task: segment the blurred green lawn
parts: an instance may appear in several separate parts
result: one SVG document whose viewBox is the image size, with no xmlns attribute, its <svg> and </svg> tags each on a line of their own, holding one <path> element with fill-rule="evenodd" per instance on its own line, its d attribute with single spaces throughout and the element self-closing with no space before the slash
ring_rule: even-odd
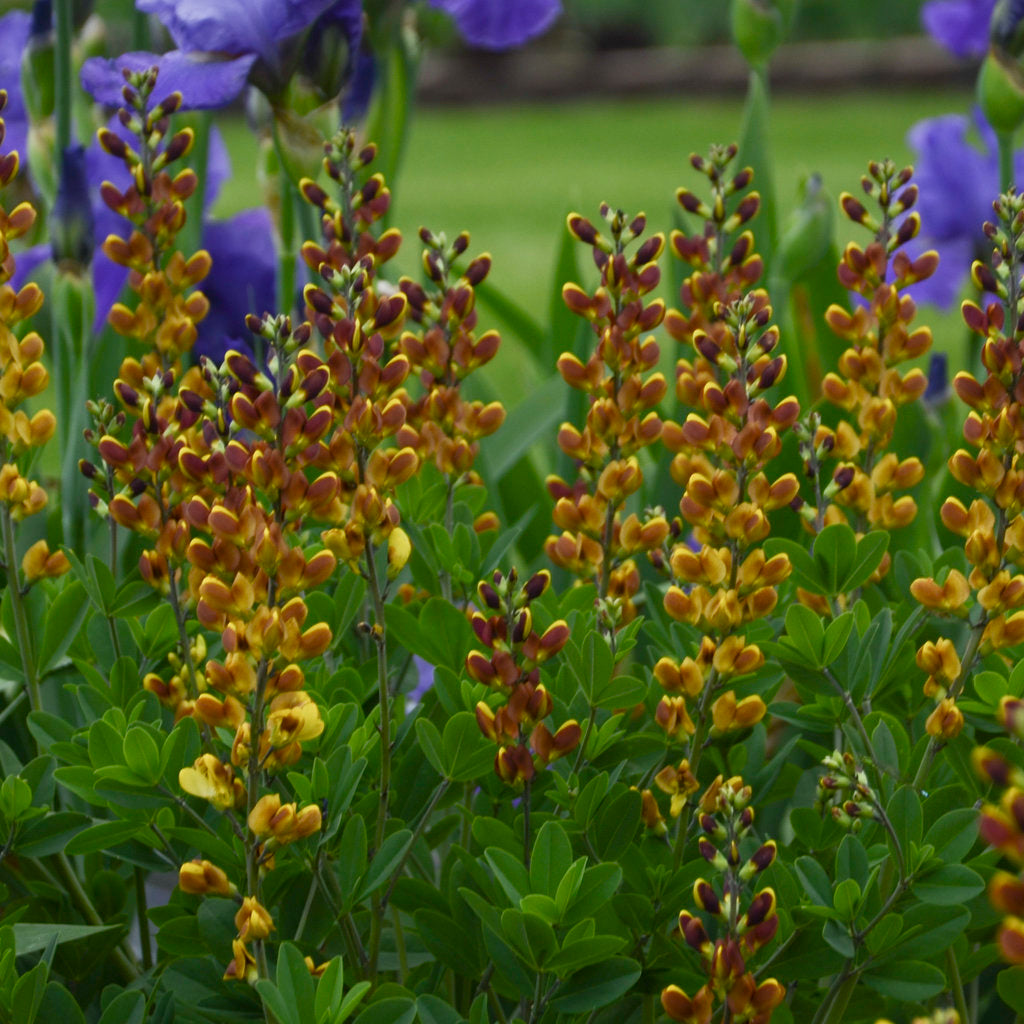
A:
<svg viewBox="0 0 1024 1024">
<path fill-rule="evenodd" d="M 419 276 L 416 231 L 422 224 L 451 236 L 464 229 L 472 233 L 472 252 L 489 251 L 495 260 L 490 283 L 524 306 L 541 324 L 547 320 L 556 255 L 571 209 L 595 218 L 602 199 L 631 213 L 645 210 L 653 227 L 671 229 L 675 189 L 684 183 L 699 188 L 699 179 L 688 163 L 689 154 L 738 137 L 743 100 L 690 96 L 615 102 L 579 102 L 510 107 L 417 110 L 394 193 L 393 219 L 408 241 L 396 263 L 403 273 Z M 905 138 L 910 125 L 924 117 L 969 110 L 971 98 L 963 92 L 935 90 L 912 92 L 865 92 L 778 97 L 773 101 L 771 131 L 781 223 L 796 201 L 800 182 L 813 171 L 821 174 L 828 192 L 835 198 L 843 189 L 855 191 L 869 159 L 912 160 Z M 252 138 L 239 120 L 225 127 L 237 183 L 223 195 L 216 210 L 223 215 L 258 202 Z M 929 314 L 939 348 L 961 345 L 964 332 L 956 312 L 940 317 Z M 513 346 L 504 347 L 495 368 L 500 376 L 508 369 L 528 388 Z M 840 241 L 858 236 L 857 229 L 837 216 Z"/>
<path fill-rule="evenodd" d="M 593 218 L 602 199 L 631 213 L 644 210 L 654 225 L 670 227 L 676 187 L 699 183 L 688 163 L 689 153 L 737 138 L 743 101 L 690 96 L 674 99 L 416 111 L 394 195 L 394 222 L 410 240 L 421 224 L 452 235 L 463 229 L 471 231 L 474 251 L 489 250 L 494 257 L 493 284 L 544 318 L 551 273 L 566 214 L 574 209 Z M 908 128 L 919 118 L 968 109 L 971 98 L 961 92 L 883 92 L 775 98 L 771 129 L 779 204 L 783 213 L 793 206 L 800 180 L 819 171 L 830 194 L 855 189 L 868 160 L 890 156 L 900 162 L 912 159 L 905 139 Z M 222 215 L 251 205 L 257 195 L 251 139 L 242 123 L 233 121 L 225 130 L 238 184 L 226 192 L 217 208 Z M 412 240 L 401 269 L 413 272 L 418 242 Z"/>
</svg>

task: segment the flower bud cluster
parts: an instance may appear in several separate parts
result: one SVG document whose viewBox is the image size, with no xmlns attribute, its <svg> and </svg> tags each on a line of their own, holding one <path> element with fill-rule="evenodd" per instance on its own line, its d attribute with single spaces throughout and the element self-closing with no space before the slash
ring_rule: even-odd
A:
<svg viewBox="0 0 1024 1024">
<path fill-rule="evenodd" d="M 144 353 L 140 362 L 125 360 L 120 377 L 128 386 L 138 389 L 144 380 L 156 373 L 180 368 L 181 357 L 192 348 L 196 338 L 196 324 L 204 318 L 210 305 L 204 295 L 194 288 L 207 276 L 213 262 L 205 249 L 187 257 L 176 249 L 176 238 L 186 221 L 185 203 L 199 184 L 195 172 L 187 168 L 172 175 L 167 168 L 185 156 L 194 143 L 191 129 L 182 129 L 168 137 L 171 116 L 181 104 L 180 93 L 173 93 L 156 106 L 149 103 L 158 77 L 156 69 L 139 72 L 127 72 L 123 95 L 126 106 L 119 111 L 119 121 L 126 134 L 134 137 L 131 145 L 121 133 L 104 127 L 97 135 L 102 148 L 124 162 L 132 181 L 124 192 L 106 181 L 100 189 L 105 205 L 131 222 L 131 232 L 108 235 L 102 250 L 112 262 L 128 269 L 128 285 L 137 297 L 134 310 L 119 301 L 111 309 L 107 320 L 119 335 L 138 341 Z"/>
<path fill-rule="evenodd" d="M 17 291 L 9 284 L 15 270 L 15 260 L 9 244 L 30 230 L 37 214 L 30 203 L 22 202 L 9 210 L 0 203 L 0 505 L 7 520 L 19 521 L 42 510 L 47 504 L 47 494 L 40 484 L 24 475 L 18 462 L 27 463 L 33 453 L 52 437 L 56 428 L 56 418 L 49 409 L 41 409 L 30 416 L 22 407 L 24 403 L 43 392 L 49 384 L 49 374 L 41 360 L 45 344 L 36 332 L 28 332 L 18 339 L 15 330 L 42 308 L 43 294 L 37 285 L 30 282 Z M 45 540 L 39 540 L 26 551 L 20 564 L 27 583 L 68 572 L 69 564 L 62 552 L 51 553 Z M 0 154 L 0 190 L 6 189 L 17 176 L 20 160 L 18 151 Z M 6 133 L 5 121 L 0 116 L 0 149 Z M 7 105 L 7 93 L 0 89 L 0 112 Z M 15 566 L 8 565 L 8 573 L 15 573 Z"/>
<path fill-rule="evenodd" d="M 683 423 L 665 422 L 661 438 L 673 454 L 672 477 L 685 491 L 680 502 L 681 521 L 692 530 L 693 545 L 681 539 L 656 559 L 673 577 L 663 602 L 671 618 L 694 625 L 705 635 L 697 654 L 678 663 L 662 658 L 654 674 L 667 693 L 658 708 L 658 720 L 669 734 L 695 731 L 686 712 L 684 697 L 699 698 L 702 717 L 710 694 L 724 681 L 754 672 L 764 661 L 756 645 L 746 643 L 742 630 L 747 624 L 770 614 L 777 603 L 777 587 L 791 573 L 787 555 L 766 557 L 761 545 L 770 532 L 769 514 L 795 499 L 799 483 L 792 472 L 773 477 L 770 465 L 782 450 L 781 434 L 794 423 L 800 411 L 795 397 L 772 398 L 770 391 L 785 375 L 786 357 L 776 352 L 779 338 L 766 291 L 752 288 L 764 268 L 746 224 L 758 213 L 758 193 L 745 193 L 753 177 L 749 168 L 731 172 L 736 146 L 713 148 L 708 158 L 692 156 L 693 167 L 708 178 L 711 194 L 709 203 L 683 188 L 677 197 L 686 212 L 705 221 L 701 233 L 690 236 L 674 231 L 670 243 L 675 254 L 694 268 L 679 292 L 683 308 L 666 313 L 666 328 L 677 341 L 693 348 L 693 357 L 677 361 L 676 396 L 684 408 L 691 409 Z M 715 730 L 721 733 L 755 724 L 766 711 L 760 696 L 739 699 L 729 690 L 711 708 Z"/>
<path fill-rule="evenodd" d="M 1002 792 L 998 803 L 982 804 L 978 826 L 981 839 L 998 851 L 1013 864 L 1013 873 L 999 869 L 991 878 L 988 891 L 990 904 L 1004 916 L 996 938 L 1000 954 L 1005 961 L 1019 966 L 1024 965 L 1024 844 L 1024 771 L 996 750 L 982 746 L 972 750 L 972 759 L 976 772 L 986 784 L 991 783 Z M 1000 718 L 1012 739 L 1019 743 L 1024 730 L 1024 701 L 1007 697 L 1000 710 Z"/>
<path fill-rule="evenodd" d="M 553 712 L 553 699 L 540 679 L 540 666 L 557 654 L 570 638 L 568 623 L 558 619 L 541 634 L 534 630 L 531 605 L 547 588 L 551 580 L 548 571 L 537 572 L 520 587 L 514 568 L 507 576 L 496 571 L 490 583 L 483 581 L 478 586 L 479 611 L 473 612 L 470 621 L 477 638 L 487 651 L 472 650 L 466 658 L 466 668 L 471 678 L 490 687 L 498 696 L 497 702 L 479 701 L 475 710 L 480 731 L 498 746 L 493 770 L 507 784 L 517 786 L 532 781 L 538 765 L 543 766 L 577 748 L 582 732 L 576 720 L 566 720 L 553 734 L 544 721 Z"/>
<path fill-rule="evenodd" d="M 905 290 L 933 275 L 938 263 L 938 254 L 931 250 L 911 260 L 903 247 L 919 233 L 920 215 L 911 211 L 917 199 L 917 186 L 910 183 L 912 168 L 897 169 L 891 160 L 869 163 L 869 173 L 862 178 L 862 190 L 878 210 L 877 215 L 850 193 L 843 193 L 839 201 L 846 218 L 866 228 L 874 237 L 865 248 L 852 241 L 843 252 L 838 269 L 839 280 L 854 298 L 853 312 L 839 305 L 830 306 L 825 317 L 833 332 L 850 345 L 839 358 L 838 372 L 828 372 L 821 385 L 824 398 L 842 411 L 843 417 L 834 429 L 817 424 L 809 441 L 820 456 L 837 462 L 830 484 L 814 503 L 800 508 L 806 520 L 816 528 L 836 522 L 849 522 L 856 531 L 899 528 L 910 523 L 916 514 L 916 503 L 910 495 L 896 495 L 920 483 L 925 470 L 917 457 L 903 459 L 887 449 L 891 441 L 899 407 L 920 398 L 928 383 L 921 369 L 901 370 L 903 365 L 926 354 L 933 342 L 929 327 L 912 327 L 917 307 Z M 881 568 L 882 575 L 888 570 L 888 555 Z"/>
<path fill-rule="evenodd" d="M 546 482 L 555 504 L 553 519 L 561 534 L 549 537 L 544 547 L 555 565 L 597 585 L 600 614 L 611 631 L 635 617 L 633 598 L 641 583 L 634 556 L 661 548 L 670 530 L 660 510 L 625 515 L 626 501 L 644 482 L 637 453 L 659 440 L 663 423 L 654 408 L 667 391 L 665 377 L 656 370 L 660 348 L 648 333 L 664 320 L 664 301 L 647 298 L 661 281 L 657 261 L 665 245 L 661 233 L 639 241 L 647 223 L 643 213 L 632 219 L 602 203 L 601 211 L 608 237 L 580 214 L 569 214 L 568 227 L 574 237 L 590 248 L 601 280 L 592 294 L 573 282 L 563 286 L 563 298 L 570 310 L 588 322 L 598 341 L 586 362 L 567 352 L 559 356 L 558 369 L 566 383 L 587 395 L 588 406 L 585 425 L 561 424 L 557 444 L 576 464 L 578 476 L 572 483 L 552 475 Z"/>
<path fill-rule="evenodd" d="M 917 601 L 934 612 L 967 620 L 971 628 L 964 650 L 959 655 L 951 641 L 944 638 L 924 644 L 918 652 L 918 666 L 928 674 L 924 692 L 936 700 L 936 708 L 928 720 L 928 732 L 938 740 L 957 736 L 963 725 L 963 715 L 954 702 L 980 657 L 1024 642 L 1024 469 L 1019 440 L 1024 429 L 1024 322 L 1022 247 L 1024 243 L 1024 197 L 1008 192 L 994 203 L 995 220 L 984 229 L 995 246 L 990 266 L 976 260 L 971 274 L 978 287 L 995 297 L 984 310 L 972 301 L 963 302 L 962 311 L 967 327 L 984 339 L 980 356 L 987 375 L 981 380 L 965 370 L 954 377 L 953 390 L 970 409 L 962 433 L 969 448 L 959 448 L 947 462 L 952 476 L 977 496 L 967 505 L 956 497 L 946 498 L 939 516 L 946 528 L 964 539 L 964 551 L 971 570 L 967 576 L 952 568 L 941 583 L 934 578 L 916 579 L 910 589 Z"/>
<path fill-rule="evenodd" d="M 692 997 L 676 985 L 667 986 L 661 993 L 661 1002 L 670 1019 L 687 1024 L 709 1024 L 716 1012 L 716 1003 L 724 1005 L 727 1020 L 766 1024 L 785 996 L 785 989 L 774 977 L 758 982 L 746 962 L 773 939 L 779 927 L 775 893 L 770 887 L 753 893 L 756 878 L 775 860 L 776 846 L 774 840 L 758 844 L 751 832 L 755 814 L 750 806 L 752 791 L 739 776 L 724 780 L 720 774 L 700 798 L 697 811 L 702 834 L 698 844 L 700 852 L 718 877 L 718 884 L 699 877 L 692 888 L 695 907 L 718 922 L 716 939 L 711 938 L 701 917 L 684 910 L 679 915 L 679 931 L 687 945 L 698 953 L 708 980 Z"/>
<path fill-rule="evenodd" d="M 818 791 L 814 806 L 817 812 L 830 814 L 836 823 L 854 833 L 862 830 L 864 820 L 874 820 L 877 798 L 869 785 L 866 773 L 850 752 L 836 751 L 822 761 L 825 772 L 818 781 Z"/>
<path fill-rule="evenodd" d="M 376 156 L 373 145 L 357 150 L 353 132 L 344 129 L 326 145 L 325 170 L 337 185 L 338 200 L 307 179 L 300 185 L 303 196 L 321 210 L 322 241 L 304 243 L 302 255 L 316 279 L 305 288 L 305 300 L 324 345 L 327 397 L 320 408 L 328 424 L 316 465 L 336 473 L 340 482 L 340 514 L 322 537 L 330 550 L 353 570 L 368 576 L 374 573 L 374 549 L 387 546 L 389 579 L 399 575 L 412 550 L 393 499 L 394 489 L 418 470 L 421 456 L 403 439 L 395 446 L 390 442 L 406 424 L 410 397 L 403 386 L 413 366 L 399 344 L 410 306 L 405 294 L 386 287 L 377 278 L 377 269 L 397 252 L 402 238 L 392 229 L 376 237 L 370 229 L 387 211 L 391 195 L 378 174 L 359 184 L 358 175 Z"/>
<path fill-rule="evenodd" d="M 487 253 L 473 258 L 459 274 L 454 266 L 469 246 L 469 234 L 462 232 L 449 244 L 446 238 L 423 228 L 419 235 L 426 247 L 423 256 L 426 286 L 404 277 L 398 286 L 407 299 L 409 317 L 419 330 L 402 332 L 398 345 L 422 385 L 422 393 L 408 404 L 405 425 L 398 431 L 397 443 L 417 451 L 423 461 L 432 461 L 442 473 L 451 478 L 469 478 L 481 439 L 495 432 L 505 420 L 505 410 L 500 402 L 469 401 L 462 396 L 461 384 L 469 374 L 487 364 L 497 353 L 501 337 L 493 330 L 476 337 L 475 289 L 490 272 L 491 258 Z"/>
</svg>

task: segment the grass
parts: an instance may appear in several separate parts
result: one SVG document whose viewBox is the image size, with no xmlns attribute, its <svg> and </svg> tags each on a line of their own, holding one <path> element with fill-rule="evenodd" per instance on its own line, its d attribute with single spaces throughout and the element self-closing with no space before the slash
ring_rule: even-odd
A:
<svg viewBox="0 0 1024 1024">
<path fill-rule="evenodd" d="M 418 277 L 419 242 L 414 235 L 421 224 L 451 236 L 463 229 L 472 233 L 471 252 L 489 251 L 495 260 L 490 282 L 543 323 L 547 323 L 554 266 L 568 211 L 575 210 L 594 218 L 603 199 L 631 213 L 644 210 L 657 228 L 671 228 L 677 187 L 685 183 L 699 188 L 699 180 L 688 164 L 689 154 L 738 137 L 742 113 L 742 99 L 693 96 L 614 102 L 577 102 L 502 108 L 419 110 L 415 116 L 398 180 L 394 185 L 394 221 L 408 241 L 396 263 L 400 271 Z M 954 91 L 878 92 L 777 97 L 773 103 L 771 131 L 781 227 L 796 201 L 800 182 L 813 172 L 820 173 L 829 194 L 856 190 L 868 160 L 889 156 L 903 163 L 913 159 L 905 138 L 911 125 L 920 118 L 969 109 L 970 96 Z M 218 203 L 217 212 L 227 214 L 258 202 L 253 139 L 241 122 L 228 123 L 225 132 L 237 178 Z M 493 368 L 507 398 L 519 399 L 535 382 L 505 330 L 506 342 Z M 957 351 L 965 335 L 957 313 L 942 316 L 929 315 L 939 348 Z M 856 228 L 836 217 L 841 242 L 858 234 Z"/>
<path fill-rule="evenodd" d="M 578 102 L 508 108 L 420 110 L 415 117 L 399 179 L 395 185 L 394 222 L 410 240 L 421 224 L 453 234 L 464 229 L 473 234 L 473 251 L 489 250 L 495 259 L 492 282 L 543 319 L 555 258 L 566 214 L 573 209 L 592 217 L 603 199 L 630 212 L 645 210 L 654 223 L 670 226 L 676 187 L 698 182 L 688 163 L 688 154 L 737 137 L 743 107 L 740 99 L 686 97 L 612 103 Z M 783 216 L 794 204 L 798 183 L 813 171 L 821 174 L 829 193 L 855 188 L 868 159 L 890 156 L 901 162 L 913 158 L 905 140 L 908 128 L 919 118 L 968 109 L 970 98 L 962 93 L 941 91 L 888 93 L 881 92 L 778 98 L 773 103 L 772 133 L 779 205 Z M 229 124 L 226 133 L 237 181 L 217 205 L 220 214 L 242 209 L 258 196 L 251 138 L 241 123 Z M 413 273 L 416 245 L 410 243 L 403 270 Z"/>
</svg>

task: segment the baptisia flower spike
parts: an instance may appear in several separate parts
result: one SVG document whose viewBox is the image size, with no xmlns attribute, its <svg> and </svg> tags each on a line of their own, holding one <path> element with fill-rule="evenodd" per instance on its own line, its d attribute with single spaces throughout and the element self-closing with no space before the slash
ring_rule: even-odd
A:
<svg viewBox="0 0 1024 1024">
<path fill-rule="evenodd" d="M 670 248 L 692 268 L 680 291 L 680 306 L 665 315 L 667 332 L 689 349 L 676 367 L 676 396 L 687 415 L 683 423 L 665 422 L 661 438 L 673 456 L 670 475 L 683 490 L 672 544 L 653 553 L 655 565 L 672 575 L 663 603 L 670 617 L 696 627 L 703 635 L 698 648 L 683 659 L 664 657 L 654 667 L 654 676 L 665 691 L 655 717 L 668 736 L 689 741 L 688 760 L 657 782 L 674 796 L 690 787 L 683 770 L 695 774 L 708 727 L 719 735 L 755 725 L 767 710 L 759 694 L 738 698 L 722 685 L 756 671 L 764 662 L 761 649 L 745 640 L 747 627 L 770 614 L 778 601 L 777 587 L 791 572 L 784 553 L 768 558 L 761 545 L 770 532 L 769 513 L 790 504 L 800 487 L 794 473 L 778 474 L 772 463 L 782 450 L 781 434 L 795 422 L 800 408 L 792 396 L 771 397 L 770 390 L 785 374 L 786 357 L 777 353 L 779 335 L 766 291 L 753 287 L 764 269 L 748 225 L 760 206 L 758 193 L 748 191 L 752 170 L 731 168 L 737 147 L 713 147 L 709 157 L 691 156 L 691 165 L 708 179 L 711 194 L 709 202 L 684 188 L 676 194 L 683 209 L 703 221 L 703 230 L 693 235 L 673 232 Z M 694 546 L 681 539 L 685 528 L 693 529 Z M 696 703 L 695 722 L 687 710 L 686 700 Z M 673 800 L 673 812 L 680 814 L 685 802 Z"/>
<path fill-rule="evenodd" d="M 1024 642 L 1024 465 L 1020 451 L 1022 370 L 1021 347 L 1024 343 L 1022 284 L 1024 277 L 1021 249 L 1024 244 L 1024 198 L 1012 192 L 1002 195 L 994 205 L 995 219 L 985 227 L 994 247 L 991 263 L 974 262 L 971 276 L 979 290 L 997 297 L 984 308 L 966 301 L 961 309 L 968 328 L 983 339 L 981 358 L 986 373 L 979 379 L 969 372 L 958 373 L 952 382 L 955 393 L 970 409 L 962 429 L 967 446 L 954 453 L 947 464 L 954 479 L 975 495 L 968 504 L 952 496 L 943 503 L 940 515 L 946 528 L 965 539 L 964 552 L 971 569 L 967 577 L 953 569 L 942 579 L 920 578 L 910 586 L 916 600 L 936 614 L 965 619 L 969 628 L 961 651 L 947 637 L 923 644 L 917 653 L 917 664 L 927 676 L 923 691 L 937 702 L 925 728 L 933 738 L 917 776 L 921 785 L 939 745 L 960 733 L 964 717 L 955 703 L 980 658 Z"/>
</svg>

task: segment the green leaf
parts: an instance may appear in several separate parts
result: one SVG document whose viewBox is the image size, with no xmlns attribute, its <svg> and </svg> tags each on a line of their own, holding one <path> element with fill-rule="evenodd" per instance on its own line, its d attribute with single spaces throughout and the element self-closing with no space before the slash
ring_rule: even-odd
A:
<svg viewBox="0 0 1024 1024">
<path fill-rule="evenodd" d="M 1024 1014 L 1024 967 L 1012 966 L 1001 971 L 997 977 L 997 990 L 1000 998 L 1018 1014 Z"/>
<path fill-rule="evenodd" d="M 88 735 L 88 750 L 91 762 L 94 768 L 100 768 L 111 765 L 124 765 L 122 734 L 105 718 L 94 721 L 90 727 Z"/>
<path fill-rule="evenodd" d="M 121 993 L 112 1000 L 99 1020 L 99 1024 L 142 1024 L 145 1013 L 145 998 L 142 992 L 134 991 L 126 991 Z"/>
<path fill-rule="evenodd" d="M 883 995 L 905 1002 L 917 1002 L 933 997 L 945 989 L 945 978 L 941 970 L 934 966 L 923 962 L 909 960 L 907 961 L 884 961 L 864 973 L 863 978 L 865 984 Z"/>
<path fill-rule="evenodd" d="M 358 899 L 362 899 L 369 895 L 385 882 L 397 868 L 412 840 L 413 833 L 407 829 L 401 829 L 388 836 L 374 855 L 360 888 Z"/>
<path fill-rule="evenodd" d="M 833 899 L 834 907 L 844 921 L 850 922 L 854 920 L 861 895 L 861 890 L 857 881 L 851 877 L 840 881 L 835 888 Z"/>
<path fill-rule="evenodd" d="M 544 823 L 537 833 L 534 843 L 529 872 L 532 892 L 545 894 L 553 898 L 557 893 L 561 882 L 572 864 L 572 852 L 571 845 L 562 825 L 557 821 L 552 820 Z"/>
<path fill-rule="evenodd" d="M 960 808 L 948 812 L 935 821 L 925 836 L 925 842 L 933 846 L 935 855 L 948 863 L 959 863 L 967 855 L 978 839 L 977 827 L 978 813 L 972 808 Z"/>
<path fill-rule="evenodd" d="M 419 614 L 419 625 L 428 649 L 428 659 L 432 664 L 445 666 L 458 673 L 462 670 L 466 655 L 474 644 L 474 635 L 465 615 L 450 603 L 440 598 L 430 598 Z"/>
<path fill-rule="evenodd" d="M 43 999 L 48 977 L 48 966 L 41 961 L 20 977 L 14 984 L 12 996 L 12 1008 L 14 1012 L 14 1018 L 20 1024 L 34 1024 Z"/>
<path fill-rule="evenodd" d="M 341 894 L 354 894 L 357 890 L 357 882 L 366 870 L 367 858 L 367 837 L 365 820 L 361 814 L 353 814 L 346 823 L 341 837 L 336 866 Z"/>
<path fill-rule="evenodd" d="M 892 823 L 905 857 L 909 854 L 910 843 L 917 845 L 921 843 L 923 818 L 920 797 L 911 786 L 903 786 L 894 793 L 886 809 L 889 818 Z"/>
<path fill-rule="evenodd" d="M 424 717 L 420 716 L 416 720 L 414 725 L 418 746 L 432 767 L 443 777 L 447 777 L 446 767 L 441 734 L 435 725 Z"/>
<path fill-rule="evenodd" d="M 841 593 L 849 593 L 865 584 L 881 563 L 888 548 L 889 534 L 885 531 L 873 531 L 864 535 L 856 544 L 856 555 L 841 584 Z"/>
<path fill-rule="evenodd" d="M 407 998 L 385 998 L 374 1003 L 363 1010 L 356 1019 L 355 1024 L 411 1024 L 416 1017 L 417 1009 L 416 1003 Z"/>
<path fill-rule="evenodd" d="M 962 864 L 947 864 L 914 882 L 912 889 L 914 895 L 923 902 L 943 906 L 953 906 L 965 903 L 983 890 L 985 886 L 982 877 Z"/>
<path fill-rule="evenodd" d="M 336 1012 L 340 1009 L 343 997 L 344 987 L 344 972 L 342 959 L 339 955 L 329 961 L 327 966 L 317 983 L 314 1004 L 314 1011 L 316 1024 L 333 1024 Z"/>
<path fill-rule="evenodd" d="M 622 949 L 624 941 L 621 937 L 601 935 L 566 943 L 558 952 L 548 959 L 546 968 L 563 978 L 571 975 L 583 967 L 602 962 Z"/>
<path fill-rule="evenodd" d="M 581 884 L 586 866 L 586 858 L 582 857 L 577 859 L 563 875 L 558 884 L 554 899 L 559 915 L 563 915 L 574 898 Z"/>
<path fill-rule="evenodd" d="M 276 1020 L 281 1024 L 302 1024 L 301 1018 L 297 1017 L 281 992 L 276 985 L 267 979 L 261 979 L 256 982 L 256 990 L 262 1000 L 268 1016 Z"/>
<path fill-rule="evenodd" d="M 120 820 L 102 822 L 87 828 L 78 833 L 67 842 L 65 852 L 70 855 L 79 855 L 107 850 L 130 840 L 148 828 L 144 822 Z"/>
<path fill-rule="evenodd" d="M 451 717 L 445 725 L 443 737 L 443 751 L 448 768 L 447 777 L 456 782 L 468 782 L 482 777 L 493 768 L 494 748 L 481 733 L 475 715 L 470 712 L 459 712 Z"/>
<path fill-rule="evenodd" d="M 835 523 L 824 528 L 815 539 L 812 552 L 830 596 L 844 591 L 841 586 L 850 574 L 855 562 L 857 546 L 855 534 L 851 528 L 844 523 Z"/>
<path fill-rule="evenodd" d="M 417 1012 L 419 1016 L 420 1024 L 463 1024 L 464 1018 L 444 1000 L 434 995 L 419 995 L 416 1001 Z"/>
<path fill-rule="evenodd" d="M 848 926 L 837 921 L 830 919 L 825 922 L 822 933 L 822 937 L 827 944 L 846 959 L 852 959 L 856 951 Z"/>
<path fill-rule="evenodd" d="M 530 891 L 530 879 L 525 867 L 520 859 L 500 848 L 493 847 L 485 850 L 484 857 L 494 874 L 497 881 L 508 897 L 512 904 L 518 905 L 522 897 Z"/>
<path fill-rule="evenodd" d="M 784 538 L 770 537 L 764 543 L 765 556 L 772 557 L 780 553 L 786 554 L 790 562 L 791 568 L 790 578 L 795 584 L 811 593 L 821 596 L 830 596 L 821 576 L 818 565 L 803 545 L 795 541 Z"/>
<path fill-rule="evenodd" d="M 576 894 L 569 905 L 569 912 L 563 915 L 563 923 L 569 926 L 584 918 L 593 916 L 594 908 L 603 906 L 617 890 L 622 880 L 622 869 L 616 863 L 602 863 L 588 868 L 585 872 Z"/>
<path fill-rule="evenodd" d="M 124 760 L 128 767 L 150 785 L 156 784 L 161 776 L 161 752 L 155 740 L 144 725 L 128 729 L 124 736 L 123 745 Z"/>
<path fill-rule="evenodd" d="M 298 947 L 291 943 L 286 942 L 280 947 L 275 978 L 278 987 L 298 1024 L 308 1021 L 312 1022 L 315 1016 L 315 989 L 313 979 Z"/>
<path fill-rule="evenodd" d="M 604 962 L 583 968 L 578 972 L 561 988 L 551 1004 L 559 1013 L 584 1013 L 606 1006 L 625 995 L 634 985 L 641 973 L 640 965 L 633 959 L 622 957 L 612 957 Z"/>
<path fill-rule="evenodd" d="M 808 665 L 816 668 L 821 666 L 824 644 L 824 629 L 820 616 L 800 603 L 794 603 L 789 606 L 785 616 L 786 636 L 798 652 L 802 654 Z"/>
<path fill-rule="evenodd" d="M 827 907 L 832 907 L 832 886 L 827 874 L 822 866 L 813 858 L 806 856 L 801 856 L 795 861 L 794 868 L 805 890 L 817 905 Z"/>
<path fill-rule="evenodd" d="M 503 443 L 490 452 L 488 468 L 488 479 L 501 480 L 522 459 L 537 442 L 554 436 L 564 416 L 564 399 L 567 385 L 559 373 L 550 376 L 529 391 L 527 395 L 508 412 L 501 432 Z"/>
<path fill-rule="evenodd" d="M 628 708 L 643 702 L 648 692 L 648 685 L 642 680 L 633 676 L 625 675 L 614 675 L 601 686 L 596 688 L 593 697 L 594 705 L 601 708 Z"/>
<path fill-rule="evenodd" d="M 854 617 L 852 612 L 845 612 L 829 624 L 825 631 L 822 660 L 822 664 L 826 666 L 832 664 L 840 655 L 846 646 L 854 626 Z"/>
<path fill-rule="evenodd" d="M 501 924 L 505 939 L 519 952 L 525 962 L 535 969 L 543 968 L 548 958 L 559 948 L 553 928 L 541 917 L 512 908 L 508 908 L 501 913 Z"/>
<path fill-rule="evenodd" d="M 626 851 L 635 836 L 640 824 L 642 799 L 639 790 L 627 789 L 602 809 L 597 818 L 594 830 L 594 841 L 596 850 L 604 861 L 615 861 Z"/>
<path fill-rule="evenodd" d="M 359 981 L 346 994 L 339 1007 L 332 1018 L 328 1018 L 331 1024 L 342 1024 L 356 1009 L 372 986 L 369 981 Z"/>
<path fill-rule="evenodd" d="M 54 600 L 48 609 L 43 630 L 43 637 L 38 654 L 38 673 L 41 678 L 62 659 L 68 648 L 77 635 L 89 611 L 85 588 L 77 581 L 70 581 Z"/>
</svg>

